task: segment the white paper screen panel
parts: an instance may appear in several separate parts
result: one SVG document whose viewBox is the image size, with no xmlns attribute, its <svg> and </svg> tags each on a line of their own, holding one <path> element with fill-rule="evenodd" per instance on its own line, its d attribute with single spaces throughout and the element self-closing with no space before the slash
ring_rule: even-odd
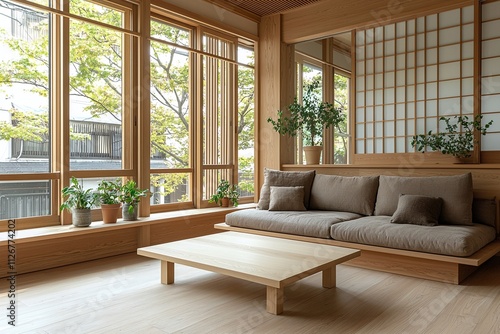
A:
<svg viewBox="0 0 500 334">
<path fill-rule="evenodd" d="M 483 115 L 483 125 L 493 119 L 493 124 L 489 131 L 488 135 L 481 138 L 481 149 L 484 151 L 496 151 L 500 150 L 500 1 L 484 4 L 482 8 L 482 70 L 481 87 L 482 97 L 481 112 Z"/>
<path fill-rule="evenodd" d="M 356 31 L 356 118 L 355 149 L 357 154 L 415 152 L 410 143 L 413 135 L 430 131 L 439 131 L 439 117 L 445 116 L 473 114 L 472 105 L 464 106 L 473 98 L 474 16 L 473 6 L 467 7 L 365 30 Z M 499 59 L 483 60 L 499 71 L 499 80 L 495 81 L 500 85 L 500 66 L 496 67 Z M 500 47 L 493 45 L 496 51 L 495 55 L 500 55 Z"/>
</svg>

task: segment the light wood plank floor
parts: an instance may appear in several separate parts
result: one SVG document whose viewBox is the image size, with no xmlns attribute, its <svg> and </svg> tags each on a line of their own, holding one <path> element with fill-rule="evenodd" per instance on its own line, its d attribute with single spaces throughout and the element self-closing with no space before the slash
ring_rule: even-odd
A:
<svg viewBox="0 0 500 334">
<path fill-rule="evenodd" d="M 6 292 L 7 282 L 2 278 L 0 296 L 2 313 L 0 333 L 228 333 L 471 333 L 500 333 L 500 257 L 495 257 L 459 286 L 388 274 L 341 265 L 337 267 L 337 288 L 324 290 L 321 286 L 321 274 L 316 274 L 285 288 L 284 313 L 276 317 L 265 311 L 265 286 L 176 264 L 176 284 L 167 286 L 160 284 L 160 261 L 130 254 L 29 274 L 17 276 L 17 325 L 15 329 L 7 325 L 6 310 L 8 299 Z"/>
</svg>

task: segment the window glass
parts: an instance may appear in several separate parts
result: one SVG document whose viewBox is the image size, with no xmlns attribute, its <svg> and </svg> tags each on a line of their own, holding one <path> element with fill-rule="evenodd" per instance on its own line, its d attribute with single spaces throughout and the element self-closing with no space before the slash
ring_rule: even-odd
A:
<svg viewBox="0 0 500 334">
<path fill-rule="evenodd" d="M 96 169 L 101 170 L 120 169 L 122 160 L 122 128 L 123 104 L 122 100 L 123 78 L 123 52 L 122 33 L 78 20 L 70 20 L 70 129 L 71 133 L 70 142 L 70 152 L 71 156 L 70 167 L 74 170 L 89 170 Z M 84 9 L 87 18 L 121 21 L 123 13 L 110 8 L 95 5 L 84 2 L 75 2 L 83 8 L 78 7 L 78 12 Z"/>
<path fill-rule="evenodd" d="M 2 1 L 3 6 L 0 6 L 0 45 L 2 52 L 0 52 L 0 108 L 0 173 L 6 174 L 19 173 L 40 173 L 49 171 L 50 141 L 50 129 L 49 125 L 50 113 L 49 98 L 50 94 L 49 27 L 49 15 L 17 5 L 9 1 Z"/>
</svg>

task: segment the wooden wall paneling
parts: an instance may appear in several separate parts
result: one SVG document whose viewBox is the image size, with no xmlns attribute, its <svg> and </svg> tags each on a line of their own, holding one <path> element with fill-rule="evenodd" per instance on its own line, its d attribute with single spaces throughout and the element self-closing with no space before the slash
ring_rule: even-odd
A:
<svg viewBox="0 0 500 334">
<path fill-rule="evenodd" d="M 214 214 L 209 217 L 202 216 L 186 218 L 187 219 L 178 219 L 167 222 L 169 223 L 151 225 L 150 244 L 152 245 L 195 237 L 218 232 L 220 232 L 214 229 L 214 224 L 220 223 L 225 221 L 225 216 L 227 212 L 221 210 L 220 214 Z"/>
<path fill-rule="evenodd" d="M 394 22 L 474 4 L 472 0 L 444 0 L 440 1 L 426 0 L 413 1 L 409 0 L 397 1 L 377 0 L 372 1 L 360 0 L 353 0 L 348 2 L 336 0 L 324 0 L 308 6 L 287 12 L 283 14 L 283 43 L 293 43 L 330 36 L 336 33 L 343 32 L 358 28 L 376 27 Z"/>
<path fill-rule="evenodd" d="M 270 117 L 276 119 L 277 111 L 293 100 L 294 90 L 288 88 L 294 83 L 293 70 L 294 58 L 293 45 L 285 45 L 281 43 L 281 15 L 277 15 L 263 17 L 260 25 L 259 66 L 259 112 L 258 125 L 259 131 L 256 144 L 258 149 L 259 160 L 257 167 L 259 178 L 259 189 L 263 182 L 263 171 L 265 167 L 279 169 L 282 163 L 293 163 L 293 139 L 287 136 L 280 136 L 266 120 Z"/>
<path fill-rule="evenodd" d="M 137 249 L 137 234 L 134 228 L 119 230 L 88 234 L 84 235 L 68 236 L 64 238 L 51 239 L 34 242 L 23 242 L 20 240 L 16 240 L 16 268 L 17 274 L 21 274 L 29 272 L 62 266 L 96 259 L 111 256 L 133 252 Z M 7 260 L 6 251 L 7 246 L 3 245 L 0 248 L 0 254 L 5 254 L 3 258 Z M 2 266 L 0 273 L 1 278 L 6 275 L 6 267 Z"/>
</svg>

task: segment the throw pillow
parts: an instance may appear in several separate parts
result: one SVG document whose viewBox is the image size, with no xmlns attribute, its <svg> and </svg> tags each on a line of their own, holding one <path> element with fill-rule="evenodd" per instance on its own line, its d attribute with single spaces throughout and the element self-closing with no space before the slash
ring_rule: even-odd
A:
<svg viewBox="0 0 500 334">
<path fill-rule="evenodd" d="M 284 187 L 270 186 L 270 196 L 269 211 L 305 211 L 306 209 L 304 205 L 304 186 L 290 187 Z"/>
<path fill-rule="evenodd" d="M 438 197 L 431 197 L 416 195 L 409 195 L 401 194 L 399 197 L 398 205 L 396 210 L 391 219 L 390 223 L 403 224 L 410 224 L 428 226 L 434 226 L 438 225 L 441 212 L 442 203 L 442 199 Z"/>
<path fill-rule="evenodd" d="M 270 194 L 270 186 L 283 186 L 287 187 L 296 186 L 304 186 L 304 205 L 307 209 L 309 206 L 309 201 L 311 189 L 315 174 L 314 170 L 303 172 L 294 172 L 274 170 L 265 168 L 264 175 L 265 176 L 263 185 L 261 189 L 260 197 L 257 208 L 263 210 L 269 210 Z"/>
</svg>

